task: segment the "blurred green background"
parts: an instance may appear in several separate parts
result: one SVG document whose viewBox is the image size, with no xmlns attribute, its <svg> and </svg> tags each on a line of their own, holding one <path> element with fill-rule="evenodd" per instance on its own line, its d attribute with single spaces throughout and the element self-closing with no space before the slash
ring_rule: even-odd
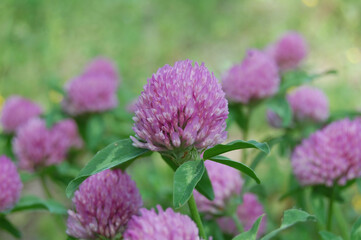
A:
<svg viewBox="0 0 361 240">
<path fill-rule="evenodd" d="M 91 0 L 76 1 L 72 0 L 53 1 L 39 0 L 0 0 L 0 104 L 7 97 L 13 94 L 18 94 L 35 100 L 45 107 L 49 107 L 49 100 L 56 102 L 61 99 L 54 92 L 50 91 L 49 82 L 55 82 L 60 86 L 81 72 L 85 64 L 94 57 L 100 55 L 114 59 L 122 77 L 122 89 L 129 93 L 129 102 L 138 95 L 146 81 L 159 67 L 186 58 L 202 62 L 220 79 L 224 71 L 234 63 L 241 61 L 247 48 L 262 48 L 274 41 L 287 30 L 296 30 L 304 35 L 310 45 L 310 53 L 304 65 L 305 69 L 315 73 L 335 68 L 339 74 L 322 78 L 315 83 L 323 89 L 329 97 L 332 112 L 343 109 L 352 110 L 361 109 L 361 0 L 343 0 L 244 0 L 240 1 L 204 0 L 191 1 L 157 0 L 152 1 L 138 0 L 101 1 Z M 285 206 L 292 207 L 292 203 L 278 203 L 278 198 L 286 187 L 290 169 L 288 161 L 281 161 L 271 156 L 259 170 L 268 194 L 267 202 L 272 202 L 267 207 L 267 212 L 276 213 L 273 217 L 276 222 Z M 65 235 L 47 213 L 31 213 L 12 217 L 24 232 L 24 239 L 65 239 Z M 149 190 L 143 193 L 146 204 L 153 205 L 148 200 L 160 195 L 167 195 L 171 189 L 171 182 L 159 182 L 159 178 L 153 179 L 152 174 L 160 163 L 154 159 L 152 164 L 143 160 L 144 164 L 135 165 L 131 170 L 140 188 Z M 260 140 L 269 133 L 264 117 L 264 109 L 259 109 L 253 119 L 251 134 L 252 138 Z M 355 206 L 360 212 L 361 198 L 347 200 Z M 233 127 L 230 131 L 230 138 L 239 138 L 239 130 Z M 302 236 L 303 230 L 286 236 L 282 239 L 296 239 L 291 236 Z M 171 176 L 168 169 L 160 173 L 169 180 Z M 283 173 L 276 178 L 268 173 L 276 171 Z M 59 189 L 59 197 L 63 199 L 63 190 Z M 149 171 L 149 177 L 144 177 L 144 171 Z"/>
</svg>

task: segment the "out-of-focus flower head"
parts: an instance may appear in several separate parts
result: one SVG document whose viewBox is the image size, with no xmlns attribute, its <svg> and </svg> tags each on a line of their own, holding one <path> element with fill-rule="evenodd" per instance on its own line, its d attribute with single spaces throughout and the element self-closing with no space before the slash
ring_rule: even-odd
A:
<svg viewBox="0 0 361 240">
<path fill-rule="evenodd" d="M 281 37 L 275 44 L 269 46 L 266 50 L 267 53 L 274 58 L 277 64 L 282 71 L 288 70 L 292 69 L 297 68 L 307 55 L 308 49 L 306 42 L 303 37 L 303 36 L 296 32 L 288 32 Z"/>
<path fill-rule="evenodd" d="M 293 113 L 293 117 L 295 121 L 301 122 L 303 121 L 310 120 L 314 122 L 322 122 L 328 119 L 329 113 L 329 102 L 327 97 L 322 90 L 313 87 L 307 86 L 301 86 L 292 91 L 287 95 L 287 99 L 289 103 Z"/>
<path fill-rule="evenodd" d="M 354 120 L 344 119 L 332 123 L 320 130 L 316 132 L 306 139 L 298 146 L 294 150 L 291 156 L 293 171 L 301 185 L 320 185 L 333 186 L 334 184 L 343 185 L 349 180 L 357 178 L 361 176 L 361 124 L 359 120 Z"/>
<path fill-rule="evenodd" d="M 235 169 L 225 165 L 216 162 L 210 161 L 206 161 L 205 164 L 208 174 L 212 184 L 215 196 L 214 200 L 212 202 L 195 190 L 194 195 L 199 211 L 211 214 L 216 214 L 223 213 L 228 205 L 228 201 L 232 198 L 240 194 L 243 184 L 243 180 L 240 175 L 239 171 L 235 170 Z"/>
<path fill-rule="evenodd" d="M 144 208 L 140 210 L 140 216 L 133 216 L 129 223 L 126 231 L 124 235 L 124 240 L 141 240 L 145 239 L 150 240 L 164 240 L 169 239 L 196 240 L 200 239 L 198 235 L 198 229 L 196 225 L 188 216 L 174 212 L 170 207 L 164 211 L 160 206 L 157 206 L 158 214 L 154 209 L 148 210 Z"/>
<path fill-rule="evenodd" d="M 174 66 L 166 65 L 158 70 L 148 81 L 136 104 L 133 130 L 136 132 L 136 138 L 132 137 L 133 143 L 136 147 L 145 148 L 155 151 L 170 151 L 174 152 L 176 150 L 180 152 L 195 148 L 199 151 L 222 142 L 226 139 L 226 119 L 228 115 L 228 105 L 220 85 L 214 75 L 206 68 L 204 64 L 199 65 L 196 61 L 194 64 L 189 60 L 175 62 Z"/>
<path fill-rule="evenodd" d="M 25 98 L 18 96 L 11 96 L 6 100 L 2 109 L 0 121 L 3 128 L 4 132 L 9 133 L 14 132 L 17 128 L 25 123 L 30 119 L 38 116 L 43 112 L 40 106 Z"/>
<path fill-rule="evenodd" d="M 70 114 L 77 115 L 87 113 L 101 112 L 115 108 L 118 104 L 117 91 L 119 80 L 117 72 L 113 63 L 108 60 L 102 59 L 98 59 L 91 62 L 83 74 L 69 81 L 65 87 L 66 93 L 66 97 L 64 98 L 63 105 L 64 110 Z"/>
<path fill-rule="evenodd" d="M 20 178 L 15 165 L 10 159 L 3 155 L 4 156 L 0 156 L 0 212 L 12 208 L 19 199 L 23 185 Z"/>
<path fill-rule="evenodd" d="M 257 196 L 251 193 L 245 193 L 243 196 L 243 203 L 238 206 L 237 211 L 237 215 L 244 229 L 244 231 L 248 231 L 252 227 L 254 223 L 261 215 L 265 213 L 263 206 L 258 200 Z M 223 231 L 229 234 L 237 235 L 239 232 L 232 218 L 228 217 L 223 217 L 216 220 Z M 258 237 L 262 236 L 266 231 L 266 223 L 267 221 L 265 215 L 261 222 L 257 236 Z"/>
<path fill-rule="evenodd" d="M 226 73 L 222 79 L 222 86 L 227 98 L 232 102 L 246 104 L 248 104 L 252 101 L 260 100 L 274 95 L 279 89 L 280 80 L 277 66 L 273 59 L 263 52 L 256 50 L 249 50 L 244 60 L 239 64 L 235 65 Z"/>
<path fill-rule="evenodd" d="M 142 204 L 142 199 L 134 181 L 126 173 L 119 169 L 114 170 L 106 170 L 96 174 L 86 179 L 75 193 L 73 200 L 75 207 L 75 211 L 68 210 L 67 234 L 77 238 L 86 239 L 99 239 L 99 235 L 108 239 L 113 239 L 124 231 L 128 222 L 134 214 L 137 214 Z"/>
<path fill-rule="evenodd" d="M 19 161 L 19 167 L 31 171 L 35 170 L 38 168 L 55 164 L 62 162 L 66 157 L 68 150 L 72 147 L 79 147 L 82 142 L 77 134 L 77 131 L 75 123 L 69 119 L 58 122 L 52 128 L 48 129 L 44 120 L 37 118 L 33 118 L 19 128 L 13 141 L 13 149 L 15 154 Z"/>
<path fill-rule="evenodd" d="M 293 90 L 287 94 L 287 100 L 289 104 L 292 111 L 293 123 L 312 122 L 317 123 L 324 122 L 329 116 L 329 102 L 327 97 L 323 91 L 317 88 L 308 86 L 302 86 Z M 267 119 L 269 124 L 273 127 L 278 128 L 282 127 L 282 119 L 276 113 L 271 110 L 267 110 Z"/>
</svg>

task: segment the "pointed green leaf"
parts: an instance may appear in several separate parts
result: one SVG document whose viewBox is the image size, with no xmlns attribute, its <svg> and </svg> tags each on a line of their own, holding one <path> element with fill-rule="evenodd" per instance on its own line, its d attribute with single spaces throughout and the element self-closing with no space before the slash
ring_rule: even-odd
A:
<svg viewBox="0 0 361 240">
<path fill-rule="evenodd" d="M 260 180 L 254 171 L 246 165 L 240 162 L 237 162 L 230 159 L 226 157 L 222 156 L 213 156 L 215 157 L 211 157 L 209 160 L 217 162 L 234 168 L 240 171 L 254 179 L 258 184 L 260 184 Z"/>
<path fill-rule="evenodd" d="M 12 235 L 16 238 L 21 238 L 21 233 L 7 218 L 3 215 L 4 216 L 0 216 L 0 229 L 2 229 L 6 231 Z"/>
<path fill-rule="evenodd" d="M 210 200 L 214 200 L 215 195 L 214 194 L 213 188 L 210 180 L 208 174 L 207 170 L 205 168 L 205 171 L 201 179 L 196 186 L 196 190 L 205 197 Z M 169 157 L 165 156 L 162 155 L 163 160 L 175 171 L 176 171 L 178 167 L 174 163 Z"/>
<path fill-rule="evenodd" d="M 352 227 L 351 232 L 351 240 L 357 240 L 361 239 L 361 217 L 359 217 Z"/>
<path fill-rule="evenodd" d="M 334 234 L 330 232 L 324 231 L 320 231 L 319 234 L 321 235 L 322 239 L 323 240 L 344 240 L 341 237 Z"/>
<path fill-rule="evenodd" d="M 67 214 L 67 209 L 61 204 L 51 199 L 47 200 L 42 199 L 35 196 L 23 196 L 11 211 L 12 212 L 17 212 L 27 210 L 46 210 L 50 212 L 50 213 L 59 214 L 63 214 L 63 215 Z"/>
<path fill-rule="evenodd" d="M 255 240 L 257 239 L 257 235 L 260 224 L 264 216 L 265 215 L 261 215 L 254 223 L 251 229 L 238 235 L 231 240 Z"/>
<path fill-rule="evenodd" d="M 213 147 L 214 148 L 207 149 L 204 153 L 203 157 L 205 160 L 210 158 L 221 154 L 227 152 L 240 149 L 253 148 L 258 149 L 268 154 L 270 150 L 267 144 L 268 143 L 260 143 L 256 141 L 252 140 L 248 141 L 239 140 L 237 140 L 231 142 L 227 144 L 219 144 Z"/>
<path fill-rule="evenodd" d="M 290 227 L 299 222 L 313 221 L 317 221 L 316 220 L 315 216 L 311 215 L 304 211 L 296 209 L 285 210 L 282 222 L 280 228 L 275 230 L 264 236 L 261 240 L 267 240 L 271 239 L 275 236 L 280 232 Z"/>
<path fill-rule="evenodd" d="M 113 143 L 98 152 L 90 161 L 79 173 L 77 177 L 70 182 L 66 189 L 66 195 L 70 198 L 78 187 L 84 180 L 90 176 L 100 172 L 104 170 L 109 169 L 114 167 L 125 163 L 149 152 L 149 149 L 142 149 L 134 147 L 130 139 L 125 139 Z"/>
<path fill-rule="evenodd" d="M 208 174 L 207 170 L 206 168 L 202 177 L 196 186 L 196 190 L 208 199 L 212 201 L 215 197 L 212 185 Z"/>
<path fill-rule="evenodd" d="M 174 175 L 173 194 L 173 204 L 175 208 L 179 208 L 183 206 L 187 202 L 191 196 L 195 187 L 202 177 L 204 173 L 205 169 L 203 160 L 197 160 L 195 161 L 190 161 L 183 164 L 177 169 Z"/>
</svg>

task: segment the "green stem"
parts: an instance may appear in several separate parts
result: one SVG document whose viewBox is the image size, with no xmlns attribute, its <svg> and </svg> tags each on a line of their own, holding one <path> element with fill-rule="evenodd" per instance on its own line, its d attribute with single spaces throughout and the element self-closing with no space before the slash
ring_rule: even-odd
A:
<svg viewBox="0 0 361 240">
<path fill-rule="evenodd" d="M 193 195 L 193 193 L 188 201 L 188 205 L 191 213 L 192 218 L 195 222 L 199 230 L 200 237 L 203 239 L 207 239 L 206 233 L 205 233 L 203 225 L 199 214 L 195 200 Z"/>
<path fill-rule="evenodd" d="M 333 208 L 334 198 L 335 186 L 333 186 L 331 192 L 331 197 L 329 198 L 328 213 L 326 228 L 327 231 L 330 231 L 331 230 L 332 220 Z"/>
<path fill-rule="evenodd" d="M 45 175 L 41 175 L 40 178 L 43 189 L 47 197 L 48 198 L 52 198 L 52 195 L 47 185 L 46 179 Z"/>
<path fill-rule="evenodd" d="M 231 214 L 233 215 L 231 216 L 233 220 L 234 221 L 238 231 L 240 232 L 238 233 L 242 233 L 244 230 L 243 226 L 238 217 L 236 213 L 233 213 L 235 214 Z"/>
<path fill-rule="evenodd" d="M 347 222 L 341 209 L 339 204 L 336 204 L 335 207 L 335 217 L 336 219 L 341 232 L 341 234 L 344 240 L 348 240 L 349 238 L 349 228 Z"/>
</svg>

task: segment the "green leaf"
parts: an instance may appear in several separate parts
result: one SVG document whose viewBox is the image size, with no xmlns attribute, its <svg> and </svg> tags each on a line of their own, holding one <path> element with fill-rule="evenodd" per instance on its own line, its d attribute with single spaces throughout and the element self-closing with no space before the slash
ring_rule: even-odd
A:
<svg viewBox="0 0 361 240">
<path fill-rule="evenodd" d="M 196 186 L 196 190 L 208 199 L 212 201 L 215 197 L 211 181 L 210 181 L 208 173 L 206 167 L 201 179 L 200 180 L 197 184 Z"/>
<path fill-rule="evenodd" d="M 1 215 L 0 218 L 0 229 L 2 229 L 6 231 L 12 235 L 16 238 L 21 238 L 21 233 L 7 218 L 3 215 Z"/>
<path fill-rule="evenodd" d="M 330 232 L 324 231 L 320 231 L 319 233 L 321 236 L 323 240 L 344 240 L 341 237 L 334 234 Z"/>
<path fill-rule="evenodd" d="M 271 99 L 268 101 L 267 102 L 267 108 L 271 110 L 279 116 L 282 121 L 282 127 L 287 127 L 291 124 L 292 118 L 292 111 L 290 106 L 288 102 L 285 97 L 285 96 L 280 95 L 282 96 L 276 96 Z"/>
<path fill-rule="evenodd" d="M 260 224 L 262 219 L 263 219 L 264 215 L 261 215 L 254 223 L 251 229 L 238 235 L 231 240 L 255 240 L 257 239 L 257 235 Z"/>
<path fill-rule="evenodd" d="M 66 189 L 66 193 L 67 197 L 71 197 L 78 187 L 84 180 L 90 176 L 100 172 L 104 170 L 109 169 L 114 167 L 125 163 L 149 152 L 149 149 L 142 149 L 134 147 L 130 139 L 124 139 L 111 144 L 106 147 L 98 152 L 90 161 L 79 173 L 77 177 L 70 182 Z"/>
<path fill-rule="evenodd" d="M 275 236 L 280 232 L 290 227 L 299 222 L 313 221 L 317 221 L 316 220 L 315 216 L 311 215 L 304 211 L 296 209 L 285 210 L 282 222 L 280 228 L 275 230 L 264 236 L 261 240 L 266 240 L 270 239 Z"/>
<path fill-rule="evenodd" d="M 259 184 L 260 184 L 260 180 L 254 171 L 246 165 L 240 162 L 237 162 L 230 159 L 226 157 L 222 156 L 215 156 L 210 158 L 209 159 L 209 160 L 217 162 L 234 168 L 244 173 L 252 178 Z"/>
<path fill-rule="evenodd" d="M 359 217 L 352 227 L 351 232 L 351 240 L 357 240 L 361 239 L 361 217 Z"/>
<path fill-rule="evenodd" d="M 213 198 L 215 197 L 212 185 L 208 175 L 206 168 L 205 171 L 201 179 L 196 186 L 197 191 L 211 201 L 215 199 Z M 163 160 L 175 171 L 176 171 L 178 167 L 176 165 L 169 157 L 162 155 Z"/>
<path fill-rule="evenodd" d="M 229 110 L 231 118 L 231 119 L 235 121 L 239 127 L 243 130 L 247 128 L 248 122 L 247 122 L 248 120 L 244 113 L 242 109 L 242 105 L 238 104 L 230 104 L 229 106 Z"/>
<path fill-rule="evenodd" d="M 195 187 L 202 177 L 204 173 L 205 169 L 204 162 L 203 160 L 198 160 L 194 161 L 190 161 L 183 164 L 177 169 L 174 175 L 173 194 L 173 204 L 175 208 L 179 208 L 183 206 L 187 202 L 191 196 Z"/>
<path fill-rule="evenodd" d="M 61 204 L 55 201 L 50 199 L 48 200 L 41 199 L 35 196 L 23 196 L 11 211 L 12 212 L 17 212 L 27 210 L 47 210 L 51 213 L 58 214 L 67 214 L 67 209 Z"/>
<path fill-rule="evenodd" d="M 214 148 L 207 149 L 204 153 L 203 157 L 205 160 L 223 153 L 239 149 L 254 148 L 258 149 L 268 154 L 270 150 L 267 144 L 268 143 L 260 143 L 256 141 L 252 140 L 248 141 L 238 140 L 231 142 L 227 144 L 219 144 L 213 147 Z"/>
</svg>

